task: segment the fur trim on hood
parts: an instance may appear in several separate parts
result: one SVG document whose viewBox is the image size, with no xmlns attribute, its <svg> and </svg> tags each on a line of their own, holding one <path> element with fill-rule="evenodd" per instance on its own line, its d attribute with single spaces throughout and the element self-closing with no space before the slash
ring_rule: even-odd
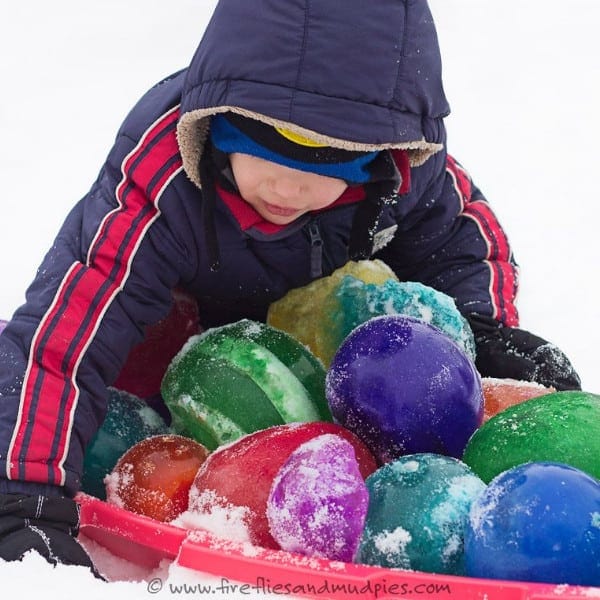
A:
<svg viewBox="0 0 600 600">
<path fill-rule="evenodd" d="M 332 147 L 364 152 L 388 149 L 406 149 L 412 166 L 419 166 L 443 147 L 444 131 L 443 119 L 449 112 L 441 81 L 441 63 L 436 33 L 426 0 L 346 0 L 342 11 L 337 0 L 321 0 L 318 4 L 307 0 L 220 0 L 187 73 L 177 131 L 184 169 L 191 180 L 200 186 L 199 164 L 208 135 L 211 115 L 229 111 L 289 130 Z"/>
</svg>

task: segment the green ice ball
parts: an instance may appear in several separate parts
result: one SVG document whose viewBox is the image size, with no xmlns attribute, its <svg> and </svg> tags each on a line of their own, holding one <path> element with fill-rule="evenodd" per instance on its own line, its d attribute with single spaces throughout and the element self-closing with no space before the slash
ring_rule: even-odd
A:
<svg viewBox="0 0 600 600">
<path fill-rule="evenodd" d="M 567 464 L 577 468 L 596 478 L 600 478 L 600 396 L 588 392 L 566 391 L 544 395 L 506 409 L 489 420 L 473 434 L 466 447 L 462 460 L 487 483 L 502 472 L 518 465 L 530 462 L 555 462 Z"/>
<path fill-rule="evenodd" d="M 191 437 L 211 450 L 247 434 L 276 425 L 293 422 L 332 421 L 325 397 L 325 371 L 323 366 L 306 347 L 286 333 L 265 324 L 248 320 L 243 320 L 236 323 L 211 329 L 190 339 L 171 363 L 162 382 L 161 393 L 172 416 L 172 426 L 179 433 Z"/>
</svg>

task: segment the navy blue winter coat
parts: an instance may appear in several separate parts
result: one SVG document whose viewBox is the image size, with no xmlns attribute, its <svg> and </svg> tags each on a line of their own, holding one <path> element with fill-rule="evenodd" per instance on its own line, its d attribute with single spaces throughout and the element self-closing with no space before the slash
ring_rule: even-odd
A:
<svg viewBox="0 0 600 600">
<path fill-rule="evenodd" d="M 439 48 L 430 12 L 425 0 L 285 0 L 221 0 L 189 68 L 164 80 L 143 96 L 124 122 L 104 166 L 88 194 L 72 209 L 28 291 L 26 303 L 16 312 L 0 339 L 0 491 L 74 495 L 79 486 L 84 449 L 106 414 L 106 387 L 116 378 L 132 346 L 141 340 L 144 328 L 168 314 L 172 288 L 183 287 L 196 296 L 205 327 L 244 318 L 264 319 L 270 302 L 315 278 L 315 236 L 319 237 L 320 270 L 324 276 L 346 263 L 352 219 L 360 201 L 322 211 L 273 235 L 241 226 L 226 204 L 218 200 L 210 218 L 217 236 L 222 265 L 216 273 L 209 268 L 199 164 L 213 113 L 230 110 L 303 133 L 334 146 L 368 150 L 397 148 L 397 156 L 407 159 L 401 193 L 382 206 L 374 238 L 374 256 L 383 259 L 402 279 L 421 281 L 453 296 L 462 312 L 489 315 L 508 325 L 518 324 L 514 301 L 518 278 L 508 242 L 492 211 L 465 171 L 446 153 L 444 119 L 449 110 L 442 87 Z"/>
</svg>

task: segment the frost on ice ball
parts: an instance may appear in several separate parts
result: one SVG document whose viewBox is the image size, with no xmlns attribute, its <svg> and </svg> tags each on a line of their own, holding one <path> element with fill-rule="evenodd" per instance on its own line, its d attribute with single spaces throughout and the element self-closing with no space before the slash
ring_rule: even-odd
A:
<svg viewBox="0 0 600 600">
<path fill-rule="evenodd" d="M 431 325 L 410 317 L 396 315 L 376 317 L 355 329 L 342 343 L 327 373 L 326 394 L 334 418 L 362 439 L 382 463 L 406 454 L 429 452 L 460 458 L 469 438 L 481 422 L 483 414 L 483 399 L 480 378 L 471 359 L 449 338 Z"/>
<path fill-rule="evenodd" d="M 299 447 L 292 453 L 276 475 L 267 502 L 267 515 L 271 533 L 282 549 L 307 555 L 351 562 L 354 558 L 363 528 L 368 504 L 368 494 L 357 464 L 353 447 L 349 442 L 335 435 L 327 434 L 315 438 Z"/>
<path fill-rule="evenodd" d="M 488 578 L 593 586 L 600 586 L 600 482 L 581 471 L 561 463 L 533 462 L 510 469 L 495 477 L 480 497 L 473 503 L 465 536 L 466 575 Z"/>
<path fill-rule="evenodd" d="M 324 392 L 325 371 L 321 363 L 299 342 L 287 334 L 262 323 L 246 320 L 211 329 L 198 336 L 193 336 L 170 364 L 162 384 L 162 394 L 172 416 L 172 426 L 179 433 L 192 437 L 211 450 L 249 433 L 287 422 L 327 421 L 331 419 Z"/>
<path fill-rule="evenodd" d="M 497 414 L 478 429 L 469 441 L 464 452 L 463 460 L 486 482 L 507 469 L 528 462 L 550 461 L 568 464 L 584 471 L 596 478 L 600 478 L 600 396 L 586 392 L 576 391 L 562 391 L 543 395 L 513 406 Z"/>
<path fill-rule="evenodd" d="M 402 457 L 379 468 L 366 482 L 369 493 L 369 508 L 364 533 L 359 547 L 358 561 L 369 564 L 430 572 L 460 575 L 464 573 L 464 532 L 471 504 L 485 490 L 485 484 L 463 463 L 453 458 L 432 454 L 415 454 Z"/>
<path fill-rule="evenodd" d="M 167 434 L 150 437 L 137 443 L 122 456 L 113 470 L 105 479 L 107 501 L 131 511 L 164 522 L 171 521 L 187 509 L 190 488 L 199 469 L 208 455 L 207 449 L 193 440 L 178 435 Z"/>
<path fill-rule="evenodd" d="M 192 486 L 190 497 L 196 499 L 190 506 L 190 512 L 195 512 L 201 518 L 217 510 L 239 508 L 238 515 L 243 513 L 250 540 L 254 545 L 267 548 L 280 549 L 279 545 L 270 532 L 266 511 L 269 494 L 279 470 L 298 447 L 312 439 L 327 434 L 333 434 L 349 442 L 352 446 L 363 479 L 376 470 L 375 459 L 367 448 L 354 434 L 337 424 L 325 422 L 312 422 L 277 425 L 245 436 L 214 451 L 199 470 Z"/>
<path fill-rule="evenodd" d="M 475 350 L 473 334 L 468 323 L 458 310 L 452 298 L 426 285 L 416 282 L 400 282 L 392 271 L 381 260 L 350 262 L 329 276 L 314 281 L 302 288 L 292 290 L 269 308 L 268 323 L 289 333 L 304 343 L 328 366 L 344 338 L 355 328 L 373 317 L 391 314 L 402 314 L 414 317 L 437 327 L 452 339 L 474 360 Z"/>
</svg>

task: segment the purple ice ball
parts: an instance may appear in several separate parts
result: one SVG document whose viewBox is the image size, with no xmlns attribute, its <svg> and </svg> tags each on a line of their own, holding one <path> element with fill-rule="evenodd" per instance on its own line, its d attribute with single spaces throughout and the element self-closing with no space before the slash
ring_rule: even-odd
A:
<svg viewBox="0 0 600 600">
<path fill-rule="evenodd" d="M 354 560 L 363 530 L 368 507 L 368 491 L 359 470 L 352 444 L 335 434 L 323 434 L 301 445 L 292 453 L 273 481 L 267 504 L 267 516 L 272 536 L 284 550 L 301 554 L 348 562 Z"/>
<path fill-rule="evenodd" d="M 326 386 L 327 399 L 334 419 L 362 439 L 382 464 L 407 454 L 434 453 L 460 458 L 469 438 L 481 423 L 483 416 L 483 396 L 480 377 L 472 361 L 458 345 L 438 329 L 417 319 L 401 315 L 390 315 L 373 318 L 352 331 L 340 346 L 327 373 Z"/>
</svg>

